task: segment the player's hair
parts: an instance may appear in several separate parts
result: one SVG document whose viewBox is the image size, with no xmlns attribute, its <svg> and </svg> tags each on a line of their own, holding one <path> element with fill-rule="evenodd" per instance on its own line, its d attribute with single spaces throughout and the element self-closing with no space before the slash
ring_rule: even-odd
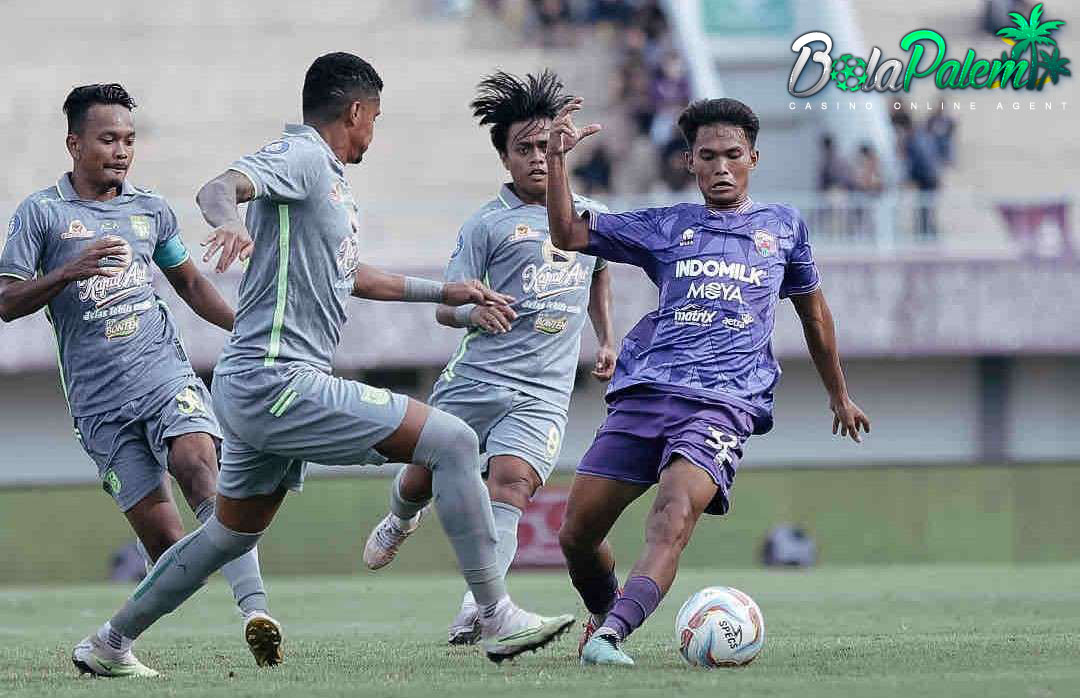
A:
<svg viewBox="0 0 1080 698">
<path fill-rule="evenodd" d="M 131 110 L 136 107 L 136 103 L 124 87 L 116 83 L 108 84 L 92 84 L 75 87 L 68 95 L 63 104 L 62 109 L 68 120 L 68 133 L 80 133 L 85 125 L 86 116 L 90 108 L 95 105 L 109 105 L 116 104 Z"/>
<path fill-rule="evenodd" d="M 306 72 L 302 93 L 302 108 L 305 121 L 327 122 L 338 118 L 349 104 L 360 99 L 378 96 L 383 87 L 383 81 L 373 67 L 363 59 L 347 52 L 335 52 L 321 56 L 315 60 Z"/>
<path fill-rule="evenodd" d="M 513 123 L 543 119 L 553 119 L 557 114 L 574 97 L 563 93 L 563 84 L 555 73 L 546 69 L 539 75 L 527 74 L 524 79 L 500 70 L 484 78 L 478 85 L 477 96 L 469 105 L 481 126 L 489 126 L 492 144 L 500 154 L 506 155 L 508 131 Z"/>
<path fill-rule="evenodd" d="M 682 112 L 677 123 L 689 149 L 693 149 L 698 131 L 701 127 L 718 123 L 729 124 L 743 129 L 751 148 L 755 147 L 756 139 L 760 126 L 758 116 L 743 102 L 729 98 L 706 99 L 693 102 Z"/>
</svg>

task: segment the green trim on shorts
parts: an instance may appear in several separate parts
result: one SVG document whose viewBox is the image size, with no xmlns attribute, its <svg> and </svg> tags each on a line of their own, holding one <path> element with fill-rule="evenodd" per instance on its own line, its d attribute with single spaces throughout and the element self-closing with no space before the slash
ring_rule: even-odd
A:
<svg viewBox="0 0 1080 698">
<path fill-rule="evenodd" d="M 299 395 L 296 391 L 290 388 L 286 388 L 271 407 L 269 413 L 275 417 L 281 417 L 288 409 Z"/>
<path fill-rule="evenodd" d="M 277 295 L 272 327 L 267 355 L 264 360 L 264 366 L 273 366 L 280 350 L 280 337 L 284 322 L 287 297 L 287 291 L 290 229 L 289 224 L 289 205 L 280 203 L 278 207 L 279 217 L 279 263 L 277 283 Z"/>
</svg>

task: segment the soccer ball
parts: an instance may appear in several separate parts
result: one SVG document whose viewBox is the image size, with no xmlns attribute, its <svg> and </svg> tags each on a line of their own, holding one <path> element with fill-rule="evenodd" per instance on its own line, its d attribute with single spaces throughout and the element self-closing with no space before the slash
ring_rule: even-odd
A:
<svg viewBox="0 0 1080 698">
<path fill-rule="evenodd" d="M 683 605 L 676 617 L 676 637 L 682 658 L 691 665 L 708 668 L 746 665 L 753 661 L 763 647 L 765 636 L 763 616 L 757 604 L 745 593 L 730 587 L 708 587 L 692 595 Z"/>
</svg>

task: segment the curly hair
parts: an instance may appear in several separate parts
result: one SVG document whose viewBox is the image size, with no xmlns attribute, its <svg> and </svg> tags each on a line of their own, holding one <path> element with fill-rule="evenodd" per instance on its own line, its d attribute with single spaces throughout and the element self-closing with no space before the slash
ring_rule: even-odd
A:
<svg viewBox="0 0 1080 698">
<path fill-rule="evenodd" d="M 563 84 L 555 73 L 545 69 L 540 75 L 528 74 L 523 78 L 502 71 L 498 71 L 486 77 L 479 83 L 477 96 L 469 105 L 481 126 L 490 126 L 492 144 L 500 154 L 506 155 L 508 131 L 512 123 L 553 118 L 574 97 L 563 93 Z"/>
</svg>

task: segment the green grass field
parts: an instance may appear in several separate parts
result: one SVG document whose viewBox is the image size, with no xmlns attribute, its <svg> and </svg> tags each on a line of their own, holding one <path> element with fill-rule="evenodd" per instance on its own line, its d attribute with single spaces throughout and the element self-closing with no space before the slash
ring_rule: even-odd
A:
<svg viewBox="0 0 1080 698">
<path fill-rule="evenodd" d="M 145 635 L 137 647 L 143 661 L 163 672 L 162 679 L 113 681 L 78 678 L 68 659 L 71 647 L 121 601 L 128 590 L 120 586 L 79 586 L 0 589 L 0 695 L 9 696 L 415 696 L 559 696 L 716 695 L 825 697 L 848 696 L 1011 696 L 1078 696 L 1080 687 L 1080 564 L 829 567 L 811 571 L 697 570 L 684 573 L 653 619 L 627 644 L 639 665 L 631 670 L 587 670 L 576 665 L 576 634 L 545 650 L 496 667 L 474 649 L 448 649 L 443 630 L 461 595 L 461 582 L 446 574 L 398 574 L 391 568 L 378 575 L 270 579 L 272 608 L 286 628 L 286 665 L 272 669 L 257 669 L 241 642 L 239 620 L 223 583 L 217 581 Z M 672 620 L 681 602 L 695 589 L 722 582 L 750 592 L 763 608 L 768 636 L 763 653 L 753 665 L 744 669 L 704 671 L 684 667 L 674 648 Z M 555 612 L 577 607 L 576 597 L 563 574 L 512 574 L 511 587 L 517 598 L 540 611 Z"/>
</svg>

